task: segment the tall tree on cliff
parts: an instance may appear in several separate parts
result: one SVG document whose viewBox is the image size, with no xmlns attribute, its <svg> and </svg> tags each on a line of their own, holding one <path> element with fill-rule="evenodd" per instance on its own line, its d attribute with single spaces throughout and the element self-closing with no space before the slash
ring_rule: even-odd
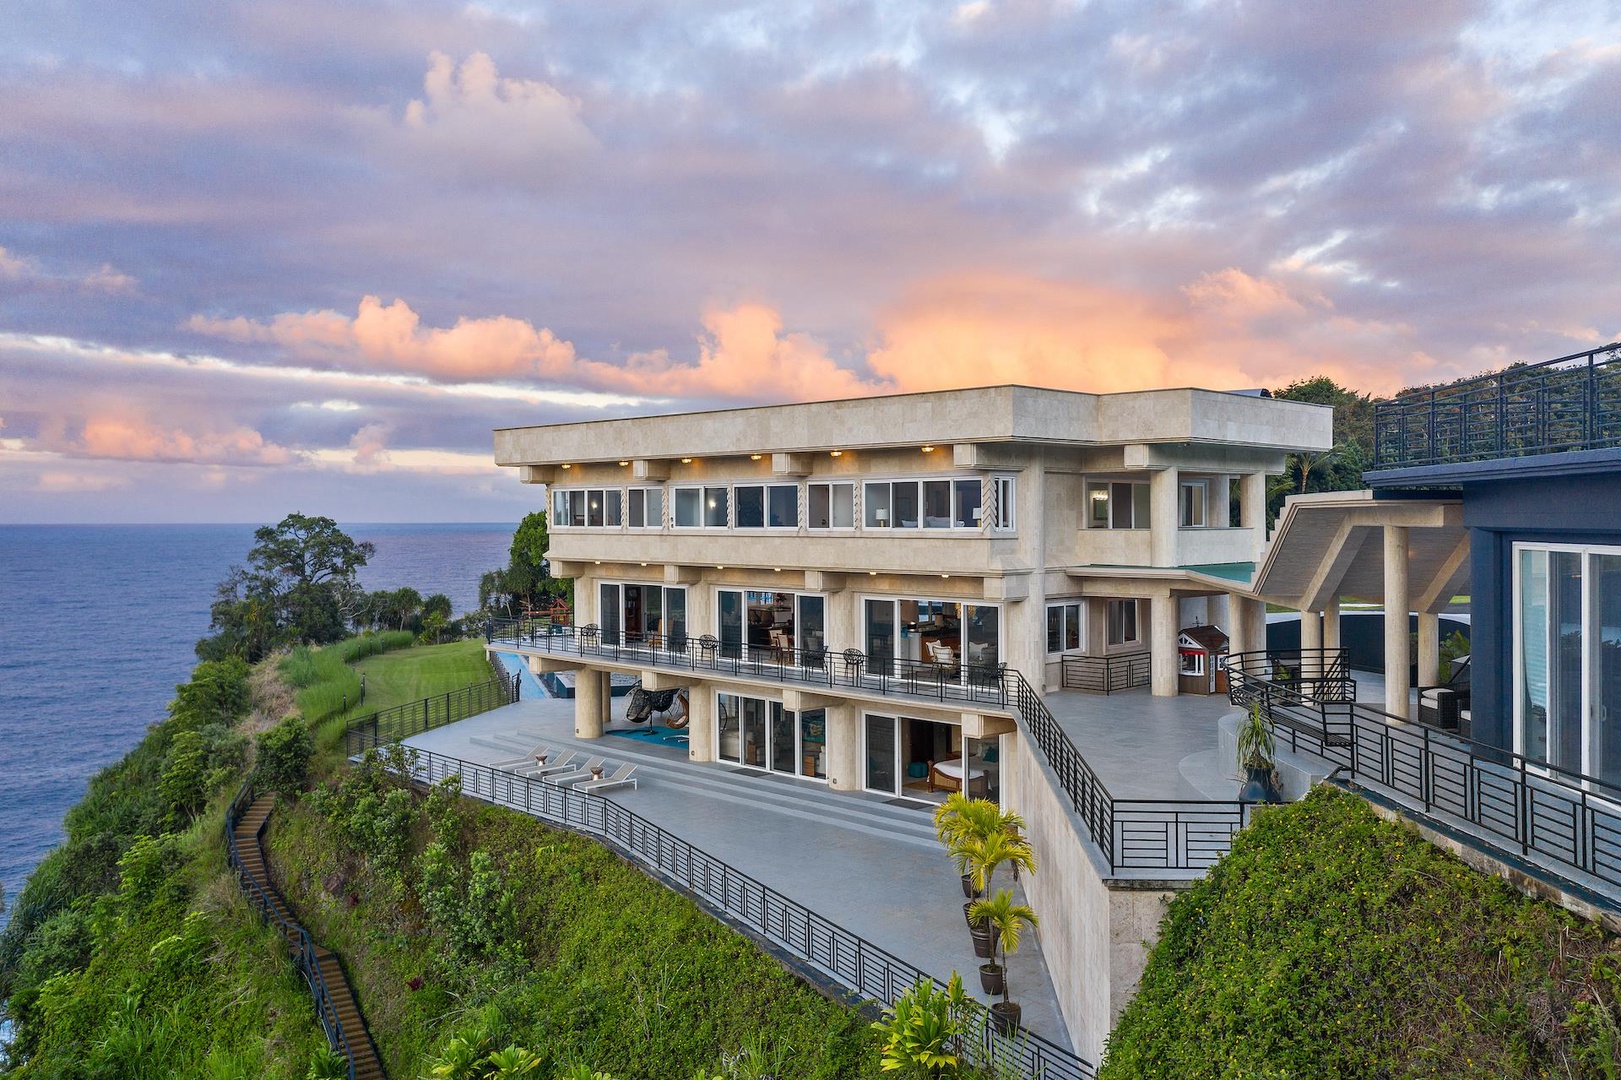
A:
<svg viewBox="0 0 1621 1080">
<path fill-rule="evenodd" d="M 551 578 L 547 557 L 549 537 L 546 511 L 536 511 L 525 516 L 516 530 L 510 550 L 508 566 L 484 573 L 480 583 L 480 607 L 486 611 L 514 616 L 552 598 L 572 599 L 573 581 Z"/>
<path fill-rule="evenodd" d="M 276 525 L 257 528 L 246 566 L 233 567 L 228 577 L 218 585 L 211 613 L 212 636 L 199 641 L 196 653 L 205 660 L 235 655 L 254 662 L 276 648 L 293 643 L 320 644 L 343 639 L 365 598 L 356 574 L 376 551 L 370 542 L 357 542 L 339 529 L 333 519 L 292 513 Z"/>
</svg>

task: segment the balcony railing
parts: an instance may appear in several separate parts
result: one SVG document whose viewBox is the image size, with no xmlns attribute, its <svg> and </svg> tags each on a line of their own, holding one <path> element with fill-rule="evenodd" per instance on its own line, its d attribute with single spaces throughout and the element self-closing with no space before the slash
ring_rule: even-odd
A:
<svg viewBox="0 0 1621 1080">
<path fill-rule="evenodd" d="M 1521 365 L 1454 385 L 1405 394 L 1375 405 L 1374 470 L 1392 469 L 1616 447 L 1621 446 L 1621 342 L 1531 365 Z"/>
<path fill-rule="evenodd" d="M 889 696 L 1007 707 L 1011 698 L 1010 679 L 1016 675 L 1003 664 L 941 664 L 866 653 L 852 648 L 843 650 L 764 647 L 723 641 L 714 637 L 634 636 L 590 625 L 576 626 L 549 620 L 494 620 L 486 625 L 486 640 L 492 644 L 615 663 L 774 682 L 809 688 L 827 688 Z"/>
<path fill-rule="evenodd" d="M 1151 672 L 1150 652 L 1136 652 L 1127 654 L 1099 656 L 1079 655 L 1064 655 L 1061 659 L 1061 688 L 1106 694 L 1149 685 Z"/>
<path fill-rule="evenodd" d="M 1407 808 L 1412 813 L 1445 824 L 1459 823 L 1488 847 L 1542 867 L 1596 892 L 1612 910 L 1621 911 L 1621 787 L 1392 715 L 1355 700 L 1336 679 L 1301 680 L 1289 675 L 1290 664 L 1277 653 L 1238 653 L 1229 659 L 1230 699 L 1241 706 L 1257 701 L 1273 721 L 1279 742 L 1295 750 L 1303 749 L 1338 766 L 1341 777 Z M 1327 670 L 1344 663 L 1343 651 L 1322 650 L 1314 665 Z"/>
</svg>

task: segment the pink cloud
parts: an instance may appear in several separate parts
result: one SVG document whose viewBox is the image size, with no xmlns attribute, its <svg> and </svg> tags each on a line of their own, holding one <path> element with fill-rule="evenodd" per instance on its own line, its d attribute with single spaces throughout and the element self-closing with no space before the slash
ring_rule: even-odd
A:
<svg viewBox="0 0 1621 1080">
<path fill-rule="evenodd" d="M 77 456 L 115 459 L 218 464 L 285 465 L 294 461 L 294 454 L 286 448 L 266 441 L 258 431 L 241 427 L 219 432 L 192 433 L 180 428 L 167 429 L 141 420 L 108 415 L 92 417 L 85 421 L 78 437 L 62 445 L 59 440 L 56 448 Z"/>
</svg>

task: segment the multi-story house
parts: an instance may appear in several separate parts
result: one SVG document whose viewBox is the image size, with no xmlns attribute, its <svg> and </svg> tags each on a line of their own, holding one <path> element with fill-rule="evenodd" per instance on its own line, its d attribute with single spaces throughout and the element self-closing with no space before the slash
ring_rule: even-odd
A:
<svg viewBox="0 0 1621 1080">
<path fill-rule="evenodd" d="M 1183 389 L 1103 395 L 1005 386 L 877 398 L 503 429 L 496 433 L 495 460 L 548 489 L 552 574 L 574 580 L 578 649 L 530 651 L 537 670 L 573 672 L 578 736 L 595 737 L 609 717 L 612 674 L 635 675 L 646 687 L 688 690 L 690 757 L 824 781 L 833 788 L 901 795 L 966 781 L 972 790 L 998 795 L 999 740 L 1016 732 L 1008 694 L 1072 684 L 1148 682 L 1156 695 L 1178 693 L 1180 630 L 1214 624 L 1235 638 L 1235 648 L 1264 648 L 1264 610 L 1246 589 L 1264 534 L 1267 476 L 1281 472 L 1285 453 L 1331 445 L 1331 410 L 1262 396 Z"/>
</svg>

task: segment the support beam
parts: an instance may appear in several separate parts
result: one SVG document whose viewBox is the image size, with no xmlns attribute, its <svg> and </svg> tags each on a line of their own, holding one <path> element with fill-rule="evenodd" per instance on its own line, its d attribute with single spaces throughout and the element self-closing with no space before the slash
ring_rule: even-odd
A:
<svg viewBox="0 0 1621 1080">
<path fill-rule="evenodd" d="M 1324 649 L 1335 650 L 1341 648 L 1340 598 L 1336 596 L 1327 599 L 1324 604 L 1322 627 L 1322 641 Z"/>
<path fill-rule="evenodd" d="M 1452 596 L 1468 582 L 1470 574 L 1469 554 L 1470 550 L 1469 533 L 1466 529 L 1433 578 L 1418 595 L 1414 602 L 1414 610 L 1421 612 L 1438 612 L 1450 603 Z M 1421 675 L 1421 680 L 1430 677 Z"/>
<path fill-rule="evenodd" d="M 863 790 L 861 751 L 862 740 L 860 713 L 856 706 L 845 704 L 828 708 L 826 714 L 826 736 L 827 770 L 830 788 L 847 792 Z"/>
<path fill-rule="evenodd" d="M 1393 715 L 1411 718 L 1408 615 L 1409 609 L 1409 534 L 1406 526 L 1386 526 L 1383 531 L 1385 711 Z"/>
<path fill-rule="evenodd" d="M 1266 509 L 1267 505 L 1267 474 L 1263 472 L 1246 473 L 1241 480 L 1241 519 L 1242 527 L 1255 530 L 1258 551 L 1265 541 Z"/>
<path fill-rule="evenodd" d="M 786 477 L 801 477 L 809 475 L 813 468 L 812 455 L 804 453 L 773 453 L 771 459 L 771 469 L 773 476 Z"/>
<path fill-rule="evenodd" d="M 1346 520 L 1339 526 L 1326 551 L 1317 571 L 1302 594 L 1301 608 L 1315 611 L 1323 609 L 1329 597 L 1339 595 L 1344 578 L 1361 550 L 1369 532 L 1366 526 L 1351 520 Z"/>
<path fill-rule="evenodd" d="M 1439 613 L 1427 611 L 1421 607 L 1417 614 L 1417 672 L 1419 685 L 1435 685 L 1439 680 Z"/>
<path fill-rule="evenodd" d="M 1305 610 L 1300 612 L 1300 643 L 1302 652 L 1301 671 L 1302 676 L 1308 678 L 1319 678 L 1322 673 L 1319 666 L 1317 651 L 1323 647 L 1323 633 L 1321 616 L 1315 610 Z"/>
<path fill-rule="evenodd" d="M 1152 473 L 1150 483 L 1151 565 L 1162 567 L 1178 565 L 1179 531 L 1179 471 L 1173 467 Z"/>
<path fill-rule="evenodd" d="M 716 760 L 715 743 L 716 720 L 715 715 L 716 694 L 709 686 L 700 684 L 692 688 L 689 694 L 689 721 L 687 727 L 688 736 L 689 760 L 697 762 L 706 762 Z"/>
<path fill-rule="evenodd" d="M 657 481 L 668 480 L 670 473 L 670 462 L 665 459 L 633 459 L 632 464 L 632 476 L 637 481 Z"/>
<path fill-rule="evenodd" d="M 575 736 L 582 739 L 596 739 L 602 737 L 611 701 L 611 685 L 609 672 L 592 669 L 582 669 L 578 674 L 575 691 Z"/>
<path fill-rule="evenodd" d="M 1174 595 L 1167 593 L 1154 596 L 1150 601 L 1150 641 L 1151 691 L 1154 696 L 1174 696 L 1178 695 L 1179 675 L 1177 640 L 1178 603 Z"/>
</svg>

